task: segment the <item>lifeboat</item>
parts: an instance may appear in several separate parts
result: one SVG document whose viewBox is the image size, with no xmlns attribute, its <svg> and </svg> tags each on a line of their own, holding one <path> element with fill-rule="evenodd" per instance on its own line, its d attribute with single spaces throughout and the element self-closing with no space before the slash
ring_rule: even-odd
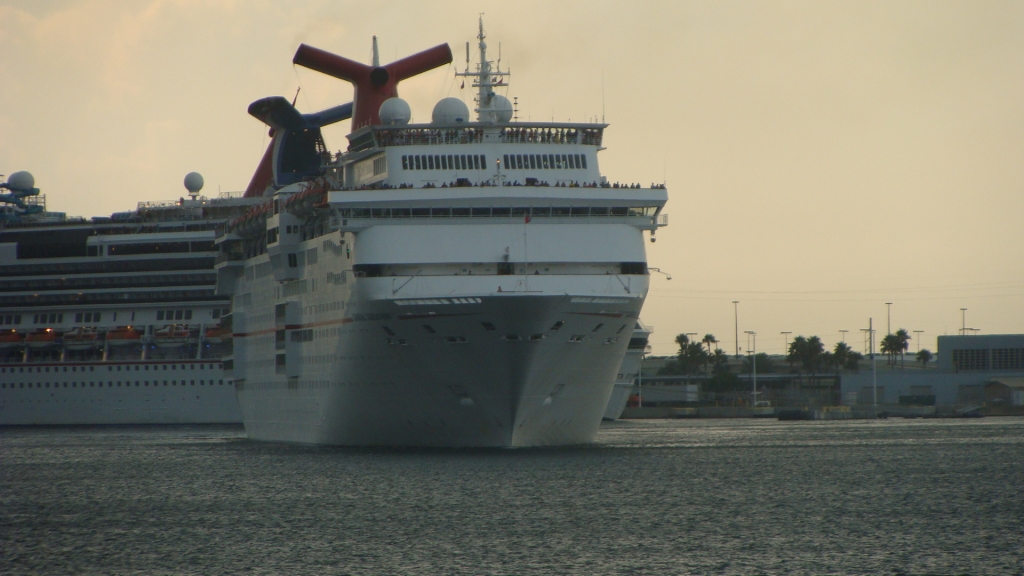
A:
<svg viewBox="0 0 1024 576">
<path fill-rule="evenodd" d="M 191 335 L 188 325 L 168 325 L 154 331 L 154 341 L 157 346 L 163 348 L 179 347 L 189 342 Z"/>
<path fill-rule="evenodd" d="M 30 348 L 38 349 L 51 347 L 57 345 L 58 334 L 53 328 L 36 329 L 27 334 L 25 340 L 25 344 Z"/>
<path fill-rule="evenodd" d="M 96 347 L 102 340 L 102 335 L 93 327 L 77 327 L 64 334 L 63 341 L 65 347 L 71 350 L 82 350 Z"/>
<path fill-rule="evenodd" d="M 20 348 L 23 344 L 23 337 L 17 330 L 12 329 L 0 331 L 0 349 L 5 349 Z"/>
<path fill-rule="evenodd" d="M 204 339 L 207 343 L 214 344 L 219 344 L 228 339 L 232 338 L 232 334 L 230 330 L 224 327 L 216 326 L 207 329 L 204 334 Z"/>
<path fill-rule="evenodd" d="M 131 326 L 124 326 L 114 328 L 107 332 L 106 336 L 106 340 L 109 346 L 114 346 L 137 345 L 141 341 L 142 333 Z"/>
</svg>

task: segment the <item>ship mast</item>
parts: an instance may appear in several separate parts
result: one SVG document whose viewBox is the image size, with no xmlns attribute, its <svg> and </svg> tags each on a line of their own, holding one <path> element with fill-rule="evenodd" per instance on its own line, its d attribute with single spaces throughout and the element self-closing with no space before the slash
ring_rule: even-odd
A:
<svg viewBox="0 0 1024 576">
<path fill-rule="evenodd" d="M 467 42 L 466 70 L 461 73 L 456 72 L 456 76 L 473 78 L 472 86 L 478 88 L 478 93 L 475 99 L 477 103 L 477 121 L 484 123 L 497 123 L 497 111 L 494 107 L 494 86 L 506 86 L 504 76 L 510 76 L 510 72 L 500 70 L 500 49 L 499 53 L 499 59 L 492 68 L 492 61 L 487 60 L 487 46 L 485 42 L 485 35 L 481 15 L 479 21 L 478 48 L 480 55 L 480 61 L 475 72 L 469 71 L 469 43 Z"/>
</svg>

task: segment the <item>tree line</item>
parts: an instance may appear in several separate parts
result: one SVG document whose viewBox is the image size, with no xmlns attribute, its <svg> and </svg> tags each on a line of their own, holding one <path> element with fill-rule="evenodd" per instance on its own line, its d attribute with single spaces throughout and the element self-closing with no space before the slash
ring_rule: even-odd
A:
<svg viewBox="0 0 1024 576">
<path fill-rule="evenodd" d="M 691 339 L 684 333 L 674 338 L 680 351 L 658 371 L 658 375 L 704 375 L 710 389 L 729 390 L 741 385 L 739 378 L 731 371 L 728 361 L 728 354 L 718 347 L 711 347 L 719 342 L 712 334 L 706 334 L 701 340 Z M 819 336 L 797 336 L 790 344 L 785 358 L 791 371 L 798 370 L 813 376 L 828 370 L 834 370 L 838 373 L 844 370 L 857 371 L 864 355 L 855 351 L 846 342 L 837 342 L 831 351 L 827 351 Z M 888 355 L 888 365 L 895 367 L 897 354 L 901 361 L 909 346 L 910 337 L 908 331 L 902 328 L 884 337 L 881 343 L 881 352 Z M 777 368 L 767 353 L 757 353 L 756 358 L 757 373 L 774 373 Z M 922 348 L 916 356 L 924 368 L 932 358 L 931 351 Z M 743 363 L 742 369 L 745 374 L 753 371 L 752 358 L 748 354 Z"/>
</svg>

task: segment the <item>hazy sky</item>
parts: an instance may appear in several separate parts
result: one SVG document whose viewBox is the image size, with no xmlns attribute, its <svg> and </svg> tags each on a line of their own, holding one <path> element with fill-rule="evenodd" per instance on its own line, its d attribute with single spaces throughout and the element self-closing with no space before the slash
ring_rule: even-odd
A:
<svg viewBox="0 0 1024 576">
<path fill-rule="evenodd" d="M 378 35 L 383 63 L 448 41 L 462 70 L 466 41 L 474 39 L 478 12 L 484 12 L 490 48 L 512 72 L 509 96 L 519 97 L 521 119 L 583 121 L 604 116 L 609 123 L 600 168 L 611 181 L 668 183 L 670 224 L 648 248 L 650 264 L 671 273 L 673 280 L 656 275 L 642 318 L 655 327 L 654 353 L 674 354 L 673 336 L 681 332 L 714 333 L 729 353 L 734 347 L 733 300 L 739 300 L 740 347 L 747 348 L 745 330 L 758 331 L 758 351 L 782 352 L 784 331 L 821 337 L 830 348 L 848 330 L 847 340 L 860 350 L 869 316 L 885 334 L 887 302 L 892 302 L 892 329 L 923 330 L 922 346 L 935 350 L 935 336 L 958 332 L 964 307 L 967 326 L 988 333 L 1024 332 L 1024 248 L 1020 223 L 1024 204 L 1024 2 L 825 2 L 448 1 L 438 2 L 175 0 L 0 1 L 0 174 L 29 169 L 52 209 L 89 217 L 131 209 L 139 201 L 175 199 L 183 194 L 182 177 L 193 169 L 205 175 L 207 195 L 244 189 L 267 143 L 265 126 L 246 114 L 248 103 L 268 95 L 298 96 L 299 110 L 314 111 L 351 100 L 351 85 L 290 64 L 300 42 L 368 63 L 371 35 Z M 469 89 L 460 90 L 452 65 L 400 84 L 400 93 L 412 105 L 413 121 L 428 121 L 433 104 L 445 96 L 473 97 Z M 344 149 L 348 121 L 325 132 L 330 149 Z"/>
</svg>

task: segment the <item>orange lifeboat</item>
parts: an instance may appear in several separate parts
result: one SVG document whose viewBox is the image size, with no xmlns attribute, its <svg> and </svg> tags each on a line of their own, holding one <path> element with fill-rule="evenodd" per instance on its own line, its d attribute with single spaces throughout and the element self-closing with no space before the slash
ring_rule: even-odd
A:
<svg viewBox="0 0 1024 576">
<path fill-rule="evenodd" d="M 204 334 L 204 340 L 211 344 L 221 344 L 224 340 L 232 338 L 232 332 L 226 328 L 219 326 L 207 328 Z"/>
<path fill-rule="evenodd" d="M 53 328 L 36 329 L 27 334 L 25 339 L 25 343 L 28 347 L 38 349 L 51 347 L 57 345 L 58 334 Z"/>
<path fill-rule="evenodd" d="M 80 350 L 94 348 L 102 341 L 101 335 L 94 327 L 77 327 L 64 334 L 63 339 L 65 347 L 71 350 Z"/>
<path fill-rule="evenodd" d="M 23 337 L 17 330 L 12 329 L 0 331 L 0 349 L 5 349 L 20 348 L 23 344 Z"/>
<path fill-rule="evenodd" d="M 130 326 L 115 327 L 106 333 L 106 340 L 109 346 L 115 346 L 136 345 L 140 342 L 142 335 L 140 331 Z"/>
</svg>

